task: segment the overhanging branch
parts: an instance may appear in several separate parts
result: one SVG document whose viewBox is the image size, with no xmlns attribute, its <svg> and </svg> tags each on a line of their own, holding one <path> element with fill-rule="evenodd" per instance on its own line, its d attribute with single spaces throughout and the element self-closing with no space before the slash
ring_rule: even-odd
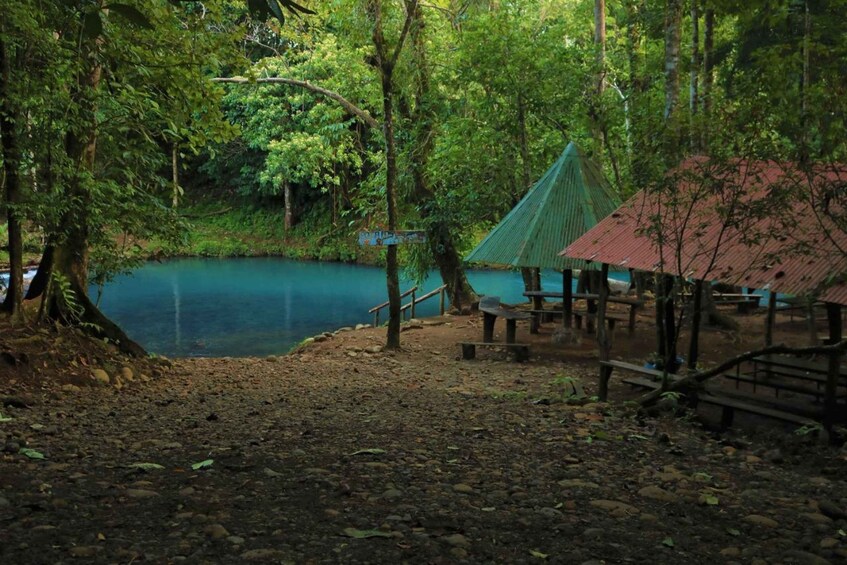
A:
<svg viewBox="0 0 847 565">
<path fill-rule="evenodd" d="M 236 84 L 261 83 L 270 84 L 281 84 L 299 87 L 321 95 L 336 101 L 346 110 L 353 115 L 370 128 L 379 129 L 380 125 L 367 111 L 360 108 L 336 92 L 318 86 L 306 81 L 281 77 L 269 77 L 253 79 L 249 79 L 244 77 L 221 77 L 212 79 L 213 82 Z"/>
</svg>

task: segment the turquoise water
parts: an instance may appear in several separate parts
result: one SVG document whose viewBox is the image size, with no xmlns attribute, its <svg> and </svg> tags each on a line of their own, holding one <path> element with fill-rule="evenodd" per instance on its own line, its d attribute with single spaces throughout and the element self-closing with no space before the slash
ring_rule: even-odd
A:
<svg viewBox="0 0 847 565">
<path fill-rule="evenodd" d="M 182 259 L 148 264 L 129 275 L 119 277 L 105 288 L 100 301 L 102 310 L 149 351 L 172 357 L 205 356 L 260 356 L 283 353 L 306 337 L 343 327 L 373 321 L 368 309 L 387 300 L 384 269 L 348 264 L 293 261 L 277 258 L 244 258 L 240 259 Z M 500 296 L 507 303 L 523 303 L 523 284 L 519 273 L 511 271 L 470 271 L 469 278 L 477 293 Z M 438 297 L 417 306 L 417 317 L 438 315 Z M 557 291 L 561 286 L 561 275 L 555 272 L 543 274 L 543 288 Z M 432 275 L 421 287 L 418 296 L 440 285 L 440 278 Z M 405 280 L 401 285 L 402 292 L 414 285 Z M 91 288 L 92 299 L 97 299 L 97 288 Z M 382 310 L 381 321 L 386 321 L 387 310 Z"/>
</svg>

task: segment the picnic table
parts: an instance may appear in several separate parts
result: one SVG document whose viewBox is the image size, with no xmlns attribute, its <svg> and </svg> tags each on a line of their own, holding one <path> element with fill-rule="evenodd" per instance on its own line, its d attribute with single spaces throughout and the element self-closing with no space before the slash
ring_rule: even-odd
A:
<svg viewBox="0 0 847 565">
<path fill-rule="evenodd" d="M 523 295 L 533 299 L 533 309 L 529 311 L 534 315 L 533 328 L 537 332 L 537 326 L 544 321 L 544 317 L 549 315 L 556 311 L 543 309 L 543 298 L 550 298 L 565 299 L 565 293 L 560 291 L 525 291 Z M 593 318 L 594 302 L 599 300 L 599 295 L 592 293 L 569 293 L 572 301 L 579 300 L 586 300 L 588 307 L 584 310 L 574 310 L 571 303 L 563 301 L 562 313 L 567 318 L 571 314 L 577 319 L 577 327 L 581 326 L 581 318 L 585 317 L 589 320 Z M 614 328 L 615 321 L 622 320 L 627 321 L 630 333 L 634 332 L 637 309 L 643 306 L 643 301 L 636 298 L 619 296 L 608 296 L 606 300 L 610 303 L 624 304 L 629 306 L 629 317 L 623 318 L 612 313 L 607 313 L 610 329 Z"/>
<path fill-rule="evenodd" d="M 461 342 L 463 359 L 474 359 L 477 347 L 505 347 L 513 353 L 516 361 L 523 361 L 529 358 L 529 344 L 516 343 L 516 320 L 528 319 L 532 316 L 529 312 L 506 309 L 502 307 L 499 297 L 491 296 L 485 296 L 480 299 L 479 309 L 483 314 L 483 337 L 482 342 Z M 506 320 L 506 328 L 505 343 L 499 342 L 494 342 L 493 338 L 495 322 L 499 316 Z"/>
<path fill-rule="evenodd" d="M 715 305 L 736 305 L 738 313 L 742 314 L 747 313 L 759 307 L 762 295 L 751 293 L 712 293 L 712 299 Z M 687 299 L 691 299 L 691 293 L 686 291 L 682 293 L 683 298 Z"/>
<path fill-rule="evenodd" d="M 829 370 L 828 362 L 820 362 L 789 355 L 763 355 L 752 359 L 751 363 L 753 367 L 752 373 L 754 377 L 764 374 L 764 376 L 777 375 L 814 383 L 817 387 L 826 383 Z M 837 387 L 847 387 L 847 367 L 841 366 L 837 382 Z"/>
</svg>

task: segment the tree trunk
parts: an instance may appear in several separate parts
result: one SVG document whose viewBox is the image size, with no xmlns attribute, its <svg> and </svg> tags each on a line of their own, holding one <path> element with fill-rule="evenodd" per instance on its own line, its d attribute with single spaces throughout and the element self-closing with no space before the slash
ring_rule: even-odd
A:
<svg viewBox="0 0 847 565">
<path fill-rule="evenodd" d="M 670 121 L 675 115 L 678 108 L 679 98 L 679 75 L 681 23 L 682 17 L 682 0 L 666 0 L 665 27 L 665 100 L 664 117 L 666 121 Z"/>
<path fill-rule="evenodd" d="M 665 310 L 664 308 L 666 303 L 664 293 L 665 286 L 663 283 L 663 275 L 657 272 L 654 276 L 655 310 L 655 318 L 657 346 L 657 354 L 656 358 L 657 362 L 666 358 L 666 342 Z"/>
<path fill-rule="evenodd" d="M 610 360 L 611 344 L 611 338 L 610 333 L 607 328 L 606 317 L 608 298 L 610 293 L 608 283 L 608 264 L 603 263 L 599 274 L 599 283 L 597 291 L 599 297 L 598 301 L 597 320 L 597 332 L 598 354 L 599 359 L 601 362 Z M 600 383 L 604 382 L 605 367 L 601 367 L 601 378 Z M 601 398 L 605 398 L 606 394 L 606 389 L 599 392 Z"/>
<path fill-rule="evenodd" d="M 699 88 L 700 56 L 699 41 L 700 43 L 699 22 L 700 17 L 699 8 L 699 0 L 691 0 L 691 30 L 692 34 L 691 43 L 690 77 L 689 92 L 689 106 L 691 119 L 690 132 L 689 134 L 691 151 L 695 153 L 698 151 L 700 138 L 698 134 L 698 125 L 695 121 L 699 106 Z"/>
<path fill-rule="evenodd" d="M 598 96 L 603 94 L 605 87 L 605 62 L 606 40 L 606 27 L 605 0 L 595 0 L 594 5 L 594 25 L 595 61 L 598 73 L 597 77 L 596 90 Z"/>
<path fill-rule="evenodd" d="M 46 292 L 51 275 L 52 270 L 54 249 L 55 247 L 52 241 L 48 241 L 44 248 L 38 268 L 34 277 L 29 286 L 26 296 L 26 300 L 32 300 L 41 296 Z"/>
<path fill-rule="evenodd" d="M 23 246 L 22 241 L 20 168 L 21 160 L 21 152 L 19 142 L 19 128 L 22 121 L 10 90 L 12 82 L 13 52 L 0 36 L 0 142 L 2 142 L 2 152 L 5 192 L 5 204 L 7 216 L 8 246 L 10 269 L 9 282 L 5 299 L 2 305 L 2 310 L 9 312 L 14 322 L 23 318 Z"/>
<path fill-rule="evenodd" d="M 605 89 L 605 53 L 606 33 L 605 0 L 594 0 L 594 40 L 596 73 L 591 79 L 595 82 L 589 90 L 593 92 L 588 105 L 588 115 L 591 129 L 591 133 L 595 146 L 595 159 L 599 162 L 602 158 L 607 140 L 602 100 L 602 96 Z M 616 182 L 618 181 L 616 170 Z"/>
<path fill-rule="evenodd" d="M 703 288 L 704 285 L 702 280 L 695 280 L 694 287 L 692 293 L 692 303 L 690 332 L 689 349 L 687 366 L 690 371 L 696 370 L 699 353 L 699 338 L 701 322 L 701 315 Z"/>
<path fill-rule="evenodd" d="M 701 148 L 708 153 L 709 147 L 709 133 L 711 109 L 711 101 L 713 80 L 714 76 L 713 67 L 714 21 L 715 17 L 714 10 L 710 7 L 709 0 L 703 0 L 705 8 L 704 21 L 703 69 L 703 80 L 701 96 L 702 113 L 701 120 L 703 124 L 701 143 Z"/>
<path fill-rule="evenodd" d="M 172 208 L 176 209 L 178 207 L 180 192 L 178 169 L 178 145 L 175 141 L 172 146 L 172 192 L 173 190 L 172 199 Z"/>
<path fill-rule="evenodd" d="M 393 231 L 397 229 L 397 202 L 396 197 L 397 173 L 396 150 L 394 135 L 393 112 L 393 67 L 387 66 L 383 64 L 381 81 L 383 94 L 383 128 L 385 139 L 386 169 L 386 197 L 388 230 Z M 398 254 L 396 245 L 388 245 L 387 250 L 386 265 L 387 287 L 389 302 L 389 319 L 386 345 L 388 349 L 398 349 L 400 344 L 401 300 L 400 296 Z M 375 32 L 375 44 L 377 44 L 377 36 Z M 383 38 L 380 32 L 379 39 Z"/>
<path fill-rule="evenodd" d="M 518 94 L 517 101 L 517 110 L 519 141 L 519 147 L 522 163 L 521 174 L 522 184 L 520 196 L 516 195 L 515 204 L 523 197 L 531 186 L 532 179 L 531 174 L 530 155 L 526 119 L 526 113 L 525 102 L 522 94 Z M 535 276 L 532 268 L 524 267 L 520 268 L 521 273 L 524 284 L 524 291 L 530 291 L 535 290 Z"/>
<path fill-rule="evenodd" d="M 397 160 L 393 118 L 394 104 L 394 94 L 393 73 L 411 23 L 413 18 L 413 11 L 407 10 L 404 26 L 393 52 L 389 55 L 383 31 L 382 8 L 382 0 L 369 0 L 368 9 L 373 20 L 372 40 L 375 48 L 377 63 L 380 74 L 383 98 L 383 130 L 385 141 L 386 169 L 386 195 L 388 230 L 392 231 L 397 229 Z M 386 349 L 397 349 L 400 345 L 400 331 L 401 311 L 397 246 L 390 244 L 387 248 L 386 266 L 387 288 L 389 303 L 389 318 L 386 345 Z"/>
<path fill-rule="evenodd" d="M 432 206 L 437 201 L 430 183 L 427 171 L 430 156 L 435 144 L 435 123 L 436 117 L 430 98 L 430 77 L 426 54 L 425 33 L 426 23 L 420 5 L 412 0 L 405 0 L 407 12 L 413 19 L 413 24 L 410 29 L 411 46 L 415 68 L 414 77 L 414 109 L 408 109 L 408 104 L 400 106 L 401 113 L 406 106 L 407 117 L 415 126 L 415 145 L 410 153 L 410 165 L 414 186 L 413 193 L 415 202 L 423 219 L 428 220 L 432 214 Z M 439 221 L 432 221 L 427 224 L 427 236 L 432 257 L 439 270 L 443 284 L 447 285 L 448 296 L 453 307 L 460 310 L 463 304 L 469 304 L 478 298 L 466 277 L 461 256 L 455 245 L 449 225 Z"/>
<path fill-rule="evenodd" d="M 137 356 L 147 355 L 144 349 L 130 338 L 115 324 L 103 315 L 88 296 L 89 240 L 89 217 L 92 207 L 92 197 L 87 186 L 94 169 L 97 142 L 96 93 L 100 83 L 102 69 L 98 60 L 98 40 L 82 48 L 89 50 L 82 56 L 86 67 L 79 76 L 76 84 L 80 122 L 85 124 L 84 128 L 73 128 L 66 134 L 65 149 L 69 162 L 76 164 L 76 169 L 67 181 L 67 201 L 71 203 L 60 219 L 58 232 L 61 236 L 52 247 L 50 277 L 47 283 L 47 291 L 43 296 L 43 309 L 53 318 L 72 325 L 87 324 L 86 331 L 97 336 L 110 339 L 125 353 Z"/>
<path fill-rule="evenodd" d="M 285 209 L 284 220 L 284 227 L 286 231 L 292 229 L 294 224 L 293 203 L 293 191 L 291 187 L 290 182 L 286 179 L 283 183 L 284 205 Z"/>
<path fill-rule="evenodd" d="M 663 309 L 665 318 L 664 323 L 664 334 L 666 342 L 664 367 L 669 372 L 676 372 L 677 368 L 677 344 L 679 335 L 677 331 L 676 324 L 674 297 L 674 277 L 670 275 L 662 275 L 664 289 L 663 293 L 665 304 Z"/>
<path fill-rule="evenodd" d="M 801 106 L 800 111 L 800 152 L 798 160 L 801 166 L 808 164 L 811 154 L 810 142 L 811 138 L 809 125 L 808 94 L 811 82 L 810 63 L 811 39 L 811 20 L 808 0 L 804 1 L 804 30 L 802 48 L 802 77 L 800 87 Z"/>
</svg>

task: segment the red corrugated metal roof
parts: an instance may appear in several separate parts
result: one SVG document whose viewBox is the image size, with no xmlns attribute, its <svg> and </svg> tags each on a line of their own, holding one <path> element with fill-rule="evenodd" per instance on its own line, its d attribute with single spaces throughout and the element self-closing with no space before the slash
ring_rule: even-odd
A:
<svg viewBox="0 0 847 565">
<path fill-rule="evenodd" d="M 847 305 L 847 226 L 838 227 L 827 209 L 846 219 L 842 204 L 847 197 L 847 167 L 833 167 L 817 171 L 811 179 L 790 166 L 769 162 L 735 161 L 730 170 L 701 157 L 688 161 L 668 179 L 674 190 L 641 191 L 560 253 L 564 256 L 649 271 L 659 271 L 681 276 L 797 295 L 818 295 L 821 300 Z"/>
</svg>

